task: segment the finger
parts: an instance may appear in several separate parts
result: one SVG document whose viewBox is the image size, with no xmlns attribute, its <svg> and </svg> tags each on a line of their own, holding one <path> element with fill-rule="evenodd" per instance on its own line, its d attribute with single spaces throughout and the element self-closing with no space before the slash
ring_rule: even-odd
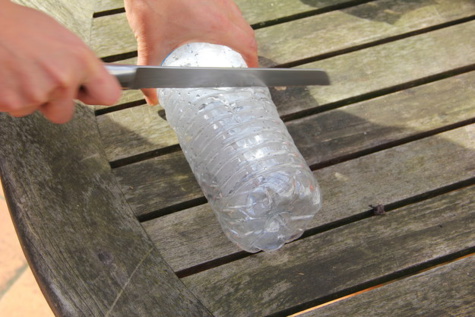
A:
<svg viewBox="0 0 475 317">
<path fill-rule="evenodd" d="M 218 44 L 225 45 L 236 51 L 241 54 L 246 62 L 248 67 L 258 67 L 257 43 L 253 33 L 250 37 L 248 29 L 243 29 L 235 24 L 231 24 L 231 26 L 226 30 L 225 34 L 214 40 L 214 44 Z"/>
<path fill-rule="evenodd" d="M 51 99 L 40 107 L 39 110 L 47 119 L 54 123 L 62 124 L 67 122 L 71 120 L 74 113 L 75 105 L 73 100 L 75 92 L 72 88 L 68 88 L 70 89 L 57 90 L 51 95 Z"/>
<path fill-rule="evenodd" d="M 241 54 L 245 60 L 249 68 L 250 67 L 258 67 L 259 65 L 258 60 L 257 47 L 257 43 L 254 39 L 247 48 L 247 50 L 241 52 Z"/>
<path fill-rule="evenodd" d="M 228 46 L 242 55 L 248 66 L 249 67 L 257 67 L 258 65 L 257 42 L 255 38 L 254 30 L 252 28 L 243 18 L 238 8 L 236 8 L 234 15 L 232 11 L 225 18 L 224 16 L 218 24 L 220 29 L 215 29 L 214 31 L 207 34 L 203 34 L 208 40 L 208 42 L 215 44 Z"/>
<path fill-rule="evenodd" d="M 137 65 L 160 65 L 163 59 L 166 57 L 167 53 L 165 52 L 166 48 L 166 45 L 162 45 L 160 50 L 155 53 L 153 57 L 150 51 L 149 53 L 145 48 L 144 50 L 140 44 L 138 50 L 138 56 Z M 159 101 L 158 96 L 156 89 L 152 88 L 147 88 L 145 89 L 141 89 L 142 92 L 148 105 L 158 105 Z"/>
<path fill-rule="evenodd" d="M 231 39 L 230 47 L 241 54 L 246 62 L 248 67 L 259 67 L 258 62 L 257 43 L 256 39 L 252 36 L 253 37 L 247 37 L 243 34 L 244 39 L 240 41 L 238 40 Z M 237 30 L 236 33 L 240 33 Z"/>
<path fill-rule="evenodd" d="M 231 42 L 230 47 L 237 51 L 242 55 L 246 62 L 249 67 L 258 67 L 258 47 L 254 31 L 249 24 L 242 24 L 246 22 L 242 19 L 236 24 L 235 22 L 234 26 L 235 30 L 227 31 L 233 33 L 228 33 L 228 38 Z M 230 35 L 234 34 L 234 36 Z"/>
<path fill-rule="evenodd" d="M 29 115 L 33 113 L 37 110 L 37 109 L 36 105 L 35 107 L 28 107 L 20 109 L 21 110 L 10 111 L 9 114 L 14 117 L 23 117 Z"/>
<path fill-rule="evenodd" d="M 229 46 L 240 53 L 243 57 L 247 63 L 248 67 L 258 67 L 257 40 L 256 42 L 255 33 L 253 29 L 243 17 L 241 12 L 237 5 L 231 0 L 230 7 L 235 9 L 231 13 L 229 17 L 233 25 L 232 27 L 228 28 L 226 39 L 230 42 Z"/>
<path fill-rule="evenodd" d="M 148 105 L 155 106 L 153 105 L 158 105 L 159 101 L 158 102 L 158 97 L 156 89 L 152 88 L 146 88 L 148 89 L 143 89 L 141 90 L 145 97 L 145 99 Z"/>
<path fill-rule="evenodd" d="M 75 105 L 72 99 L 68 101 L 55 101 L 47 103 L 41 106 L 39 110 L 48 120 L 54 123 L 61 124 L 65 123 L 69 121 L 73 118 Z"/>
<path fill-rule="evenodd" d="M 97 70 L 90 75 L 82 85 L 80 90 L 78 89 L 76 98 L 87 104 L 98 105 L 113 105 L 119 100 L 122 91 L 118 80 L 113 76 L 109 74 L 105 68 L 101 65 Z"/>
</svg>

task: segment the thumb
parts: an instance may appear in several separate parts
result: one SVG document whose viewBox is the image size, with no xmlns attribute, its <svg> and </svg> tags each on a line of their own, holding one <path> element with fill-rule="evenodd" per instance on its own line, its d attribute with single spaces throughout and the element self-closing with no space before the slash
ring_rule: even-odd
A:
<svg viewBox="0 0 475 317">
<path fill-rule="evenodd" d="M 167 54 L 167 49 L 164 44 L 163 46 L 153 54 L 149 51 L 140 47 L 138 49 L 138 56 L 137 65 L 161 65 L 162 61 L 166 58 Z M 141 90 L 144 95 L 147 104 L 151 105 L 158 105 L 159 101 L 157 91 L 155 88 L 145 88 Z"/>
<path fill-rule="evenodd" d="M 146 101 L 148 105 L 153 106 L 160 104 L 159 103 L 158 96 L 157 92 L 155 88 L 144 88 L 146 89 L 141 89 L 141 90 L 144 95 Z"/>
</svg>

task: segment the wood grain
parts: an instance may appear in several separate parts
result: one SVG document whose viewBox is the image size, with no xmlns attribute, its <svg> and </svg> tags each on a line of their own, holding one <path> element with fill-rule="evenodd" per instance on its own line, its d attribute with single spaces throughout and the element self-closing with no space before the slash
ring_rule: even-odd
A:
<svg viewBox="0 0 475 317">
<path fill-rule="evenodd" d="M 473 281 L 475 274 L 475 256 L 471 256 L 419 274 L 341 301 L 298 315 L 299 317 L 352 316 L 392 316 L 396 317 L 413 316 L 470 316 L 475 314 L 475 305 L 473 299 L 475 288 Z"/>
<path fill-rule="evenodd" d="M 397 210 L 380 217 L 373 217 L 313 236 L 287 245 L 278 252 L 261 253 L 184 278 L 184 282 L 211 310 L 217 316 L 238 316 L 267 315 L 294 307 L 304 307 L 318 300 L 349 289 L 383 280 L 387 272 L 396 272 L 416 267 L 466 248 L 473 248 L 475 235 L 473 228 L 475 217 L 475 207 L 473 198 L 475 187 L 471 187 L 457 191 Z"/>
<path fill-rule="evenodd" d="M 95 11 L 98 12 L 112 10 L 125 7 L 124 6 L 124 4 L 123 0 L 100 0 L 102 1 L 98 1 L 95 7 Z"/>
</svg>

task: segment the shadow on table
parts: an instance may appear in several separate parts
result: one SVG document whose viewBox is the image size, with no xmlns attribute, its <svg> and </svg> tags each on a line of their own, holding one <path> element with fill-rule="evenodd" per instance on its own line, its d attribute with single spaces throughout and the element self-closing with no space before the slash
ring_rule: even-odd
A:
<svg viewBox="0 0 475 317">
<path fill-rule="evenodd" d="M 370 3 L 355 6 L 340 10 L 343 12 L 364 19 L 393 24 L 397 22 L 401 17 L 410 12 L 424 7 L 436 4 L 438 2 L 434 0 L 415 0 L 411 1 L 401 0 L 388 0 L 384 1 L 368 2 Z M 332 0 L 299 0 L 303 3 L 307 5 L 319 8 L 333 5 L 334 1 Z"/>
</svg>

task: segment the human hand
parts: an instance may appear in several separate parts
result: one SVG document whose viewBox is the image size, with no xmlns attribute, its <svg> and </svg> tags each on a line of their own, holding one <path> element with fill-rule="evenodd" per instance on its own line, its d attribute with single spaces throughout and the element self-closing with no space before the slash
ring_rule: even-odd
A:
<svg viewBox="0 0 475 317">
<path fill-rule="evenodd" d="M 128 21 L 137 39 L 138 49 L 138 65 L 160 65 L 167 55 L 175 49 L 184 44 L 192 42 L 205 42 L 224 45 L 229 47 L 240 53 L 250 67 L 258 67 L 257 52 L 257 46 L 253 30 L 245 20 L 236 4 L 231 0 L 203 0 L 199 1 L 183 0 L 125 0 L 125 5 Z M 156 89 L 143 89 L 148 104 L 158 104 Z"/>
<path fill-rule="evenodd" d="M 26 116 L 38 110 L 43 113 L 46 118 L 55 123 L 65 123 L 72 118 L 74 111 L 74 98 L 89 104 L 97 104 L 110 105 L 116 102 L 122 92 L 116 79 L 108 73 L 101 62 L 80 38 L 62 26 L 52 18 L 41 12 L 8 1 L 0 0 L 0 112 L 7 112 L 16 117 Z"/>
</svg>

